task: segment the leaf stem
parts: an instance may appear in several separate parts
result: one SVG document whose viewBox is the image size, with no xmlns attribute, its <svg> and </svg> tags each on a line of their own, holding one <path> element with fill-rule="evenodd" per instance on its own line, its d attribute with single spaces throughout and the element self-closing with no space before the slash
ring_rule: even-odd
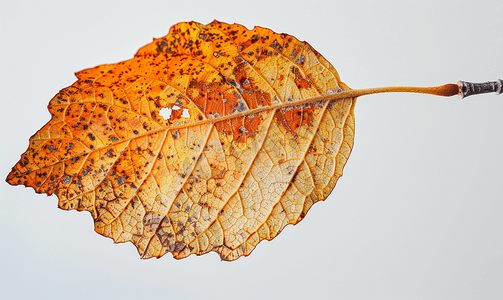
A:
<svg viewBox="0 0 503 300">
<path fill-rule="evenodd" d="M 356 97 L 373 94 L 391 92 L 420 93 L 441 96 L 451 96 L 458 95 L 459 98 L 464 98 L 473 95 L 485 93 L 495 92 L 500 95 L 503 91 L 503 80 L 499 79 L 496 81 L 491 81 L 480 83 L 475 83 L 460 81 L 456 84 L 446 84 L 441 86 L 431 87 L 386 87 L 348 90 L 325 97 L 331 100 Z"/>
<path fill-rule="evenodd" d="M 213 123 L 244 116 L 249 116 L 263 112 L 278 109 L 283 109 L 294 106 L 305 105 L 311 103 L 334 101 L 340 99 L 353 98 L 372 94 L 392 92 L 409 93 L 418 93 L 435 95 L 440 96 L 452 96 L 457 95 L 460 99 L 468 96 L 482 93 L 495 92 L 499 94 L 503 93 L 503 80 L 500 79 L 496 81 L 481 83 L 473 83 L 460 81 L 456 84 L 447 84 L 435 87 L 387 87 L 360 89 L 355 89 L 341 90 L 335 93 L 313 97 L 295 101 L 281 103 L 269 106 L 264 106 L 216 118 L 212 118 L 192 123 L 183 124 L 170 126 L 170 130 L 208 123 Z"/>
</svg>

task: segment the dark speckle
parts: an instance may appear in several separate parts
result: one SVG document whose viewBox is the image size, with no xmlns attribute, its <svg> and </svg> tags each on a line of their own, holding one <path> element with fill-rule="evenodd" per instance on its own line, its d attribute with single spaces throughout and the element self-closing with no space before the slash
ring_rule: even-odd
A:
<svg viewBox="0 0 503 300">
<path fill-rule="evenodd" d="M 105 156 L 110 157 L 110 158 L 114 157 L 114 153 L 113 155 L 114 149 L 109 149 L 109 150 L 105 152 Z"/>
<path fill-rule="evenodd" d="M 258 35 L 253 35 L 251 39 L 251 43 L 254 43 L 258 41 L 259 39 L 260 41 L 260 36 Z"/>
<path fill-rule="evenodd" d="M 173 251 L 177 252 L 181 251 L 185 248 L 186 244 L 182 242 L 175 242 Z"/>
<path fill-rule="evenodd" d="M 69 184 L 71 181 L 71 176 L 67 175 L 65 175 L 63 180 L 62 181 L 63 184 Z"/>
<path fill-rule="evenodd" d="M 235 108 L 238 112 L 242 112 L 247 110 L 247 108 L 243 100 L 241 99 L 239 99 L 238 102 L 238 104 L 236 108 Z"/>
</svg>

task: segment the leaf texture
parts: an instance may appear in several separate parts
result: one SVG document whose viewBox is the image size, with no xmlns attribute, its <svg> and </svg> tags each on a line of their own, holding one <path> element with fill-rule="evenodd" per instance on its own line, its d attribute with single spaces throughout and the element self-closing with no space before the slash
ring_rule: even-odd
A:
<svg viewBox="0 0 503 300">
<path fill-rule="evenodd" d="M 73 85 L 62 90 L 50 101 L 48 108 L 52 116 L 51 120 L 30 139 L 29 147 L 7 177 L 7 183 L 33 187 L 37 193 L 56 194 L 62 209 L 86 210 L 92 214 L 96 232 L 119 242 L 133 242 L 142 258 L 160 257 L 170 251 L 176 259 L 216 251 L 223 260 L 234 260 L 251 252 L 262 239 L 272 240 L 287 225 L 299 222 L 315 202 L 326 199 L 333 189 L 351 152 L 354 133 L 354 107 L 356 98 L 310 101 L 314 97 L 326 95 L 349 89 L 340 79 L 334 67 L 307 43 L 298 41 L 295 37 L 259 27 L 249 30 L 238 24 L 231 25 L 215 21 L 207 25 L 191 22 L 175 24 L 167 35 L 141 48 L 132 59 L 115 64 L 103 65 L 75 73 L 78 79 Z M 161 116 L 161 109 L 172 111 L 168 119 Z"/>
</svg>

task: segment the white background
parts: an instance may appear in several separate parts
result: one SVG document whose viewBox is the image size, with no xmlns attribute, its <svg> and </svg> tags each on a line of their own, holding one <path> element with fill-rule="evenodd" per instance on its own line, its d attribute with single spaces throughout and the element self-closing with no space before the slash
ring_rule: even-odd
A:
<svg viewBox="0 0 503 300">
<path fill-rule="evenodd" d="M 223 263 L 215 253 L 175 261 L 169 254 L 160 259 L 140 260 L 132 244 L 117 244 L 95 233 L 90 214 L 58 210 L 56 197 L 35 194 L 33 189 L 0 183 L 0 299 L 388 299 L 503 299 L 503 96 L 485 95 L 462 100 L 422 95 L 386 94 L 359 98 L 356 110 L 356 137 L 354 150 L 346 166 L 344 176 L 327 200 L 314 206 L 303 221 L 296 226 L 288 226 L 273 242 L 261 242 L 251 256 Z M 28 138 L 50 119 L 46 105 L 57 92 L 76 81 L 73 72 L 101 64 L 130 59 L 140 47 L 168 33 L 169 27 L 177 22 L 194 20 L 204 24 L 216 19 L 230 23 L 240 23 L 250 28 L 257 25 L 288 33 L 308 42 L 334 65 L 344 82 L 354 88 L 396 85 L 439 85 L 459 80 L 482 81 L 503 78 L 503 1 L 447 1 L 433 0 L 411 1 L 333 1 L 298 0 L 210 1 L 205 0 L 153 1 L 0 1 L 0 164 L 0 175 L 4 178 L 28 146 Z"/>
</svg>

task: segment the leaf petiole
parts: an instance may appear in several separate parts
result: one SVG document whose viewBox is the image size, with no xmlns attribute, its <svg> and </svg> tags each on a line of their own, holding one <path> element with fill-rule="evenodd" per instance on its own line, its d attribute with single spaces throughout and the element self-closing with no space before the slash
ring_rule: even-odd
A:
<svg viewBox="0 0 503 300">
<path fill-rule="evenodd" d="M 333 100 L 345 98 L 350 98 L 373 94 L 391 92 L 414 93 L 428 94 L 447 97 L 456 95 L 460 98 L 464 98 L 473 95 L 485 93 L 495 92 L 500 95 L 503 91 L 503 80 L 499 79 L 498 80 L 479 83 L 475 83 L 460 81 L 456 84 L 446 84 L 441 86 L 431 87 L 406 87 L 402 86 L 373 88 L 359 89 L 345 90 L 339 93 L 333 94 L 326 96 L 321 96 L 327 100 Z"/>
</svg>

